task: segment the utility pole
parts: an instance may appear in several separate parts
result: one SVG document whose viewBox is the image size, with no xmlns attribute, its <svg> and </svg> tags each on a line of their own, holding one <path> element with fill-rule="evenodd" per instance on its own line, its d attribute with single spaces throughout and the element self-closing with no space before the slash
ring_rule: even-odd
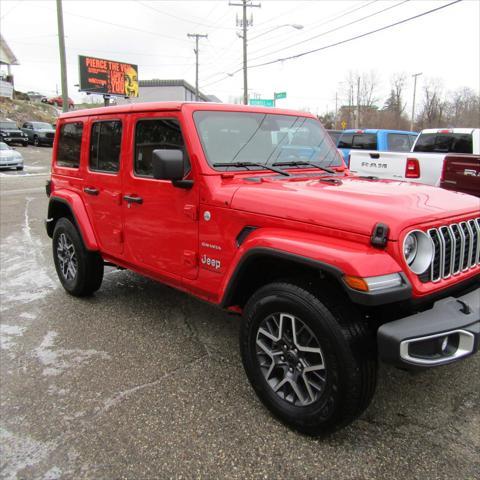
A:
<svg viewBox="0 0 480 480">
<path fill-rule="evenodd" d="M 194 51 L 196 55 L 196 81 L 195 85 L 196 89 L 195 94 L 196 101 L 200 100 L 199 99 L 199 38 L 208 38 L 208 35 L 198 34 L 199 33 L 192 34 L 188 33 L 187 36 L 189 38 L 195 38 L 196 44 Z"/>
<path fill-rule="evenodd" d="M 62 100 L 62 108 L 63 112 L 67 112 L 69 108 L 68 95 L 67 73 L 66 66 L 65 42 L 64 37 L 63 17 L 62 4 L 62 0 L 56 0 L 57 8 L 58 35 L 59 39 L 59 48 L 60 54 L 61 74 Z"/>
<path fill-rule="evenodd" d="M 412 76 L 414 79 L 413 99 L 412 106 L 412 113 L 410 127 L 410 131 L 413 131 L 414 125 L 415 105 L 416 90 L 417 78 L 418 76 L 422 75 L 422 72 L 412 75 Z"/>
<path fill-rule="evenodd" d="M 355 120 L 355 128 L 358 129 L 360 125 L 359 126 L 360 122 L 360 75 L 357 80 L 357 112 Z"/>
<path fill-rule="evenodd" d="M 247 59 L 247 30 L 249 26 L 252 26 L 253 22 L 253 18 L 252 16 L 249 22 L 247 19 L 247 8 L 260 8 L 262 4 L 254 4 L 249 0 L 242 0 L 242 3 L 236 3 L 230 2 L 228 6 L 237 6 L 242 7 L 243 11 L 243 19 L 240 23 L 237 18 L 237 26 L 243 27 L 243 34 L 241 38 L 243 39 L 243 66 L 244 88 L 243 102 L 246 106 L 248 103 L 248 77 L 247 70 L 248 66 Z"/>
<path fill-rule="evenodd" d="M 338 109 L 338 92 L 336 92 L 335 95 L 335 112 L 334 123 L 334 127 L 335 131 L 337 129 L 337 125 Z"/>
</svg>

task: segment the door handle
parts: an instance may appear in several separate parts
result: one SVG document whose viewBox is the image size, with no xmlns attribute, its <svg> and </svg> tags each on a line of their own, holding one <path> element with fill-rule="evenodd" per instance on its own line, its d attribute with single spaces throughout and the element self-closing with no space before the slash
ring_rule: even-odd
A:
<svg viewBox="0 0 480 480">
<path fill-rule="evenodd" d="M 99 190 L 95 188 L 90 187 L 86 187 L 82 190 L 86 193 L 90 195 L 95 195 L 95 196 L 99 194 Z"/>
<path fill-rule="evenodd" d="M 129 203 L 134 203 L 141 204 L 143 203 L 143 199 L 142 198 L 137 196 L 125 195 L 123 198 Z"/>
</svg>

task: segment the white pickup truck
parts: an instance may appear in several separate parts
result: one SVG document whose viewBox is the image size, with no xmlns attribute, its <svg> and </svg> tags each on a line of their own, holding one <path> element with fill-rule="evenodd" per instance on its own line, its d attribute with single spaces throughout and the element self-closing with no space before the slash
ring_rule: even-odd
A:
<svg viewBox="0 0 480 480">
<path fill-rule="evenodd" d="M 411 152 L 387 152 L 352 150 L 350 154 L 350 171 L 360 176 L 374 177 L 398 180 L 403 180 L 439 186 L 441 181 L 442 174 L 446 157 L 455 156 L 458 160 L 465 156 L 470 159 L 472 155 L 480 156 L 480 129 L 464 128 L 454 128 L 452 129 L 428 129 L 421 132 L 413 145 Z"/>
</svg>

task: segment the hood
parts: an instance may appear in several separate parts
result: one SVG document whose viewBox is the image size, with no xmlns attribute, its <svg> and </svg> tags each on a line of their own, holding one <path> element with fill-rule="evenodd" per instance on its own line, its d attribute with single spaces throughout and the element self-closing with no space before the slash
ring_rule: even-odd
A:
<svg viewBox="0 0 480 480">
<path fill-rule="evenodd" d="M 341 178 L 339 184 L 332 184 L 317 180 L 276 180 L 268 179 L 258 183 L 244 184 L 236 192 L 231 203 L 231 207 L 238 210 L 293 220 L 366 235 L 371 235 L 374 225 L 379 222 L 387 224 L 390 228 L 390 239 L 396 239 L 404 228 L 466 214 L 479 215 L 480 206 L 477 198 L 467 195 L 421 184 L 384 180 L 374 181 L 351 176 Z"/>
</svg>

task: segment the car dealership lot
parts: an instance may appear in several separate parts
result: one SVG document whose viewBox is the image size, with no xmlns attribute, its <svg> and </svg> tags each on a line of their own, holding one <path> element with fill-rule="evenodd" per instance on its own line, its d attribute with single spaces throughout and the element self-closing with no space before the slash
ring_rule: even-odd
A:
<svg viewBox="0 0 480 480">
<path fill-rule="evenodd" d="M 25 172 L 1 171 L 1 278 L 1 353 L 0 476 L 6 478 L 280 478 L 476 478 L 480 469 L 480 356 L 461 363 L 414 375 L 387 367 L 380 369 L 377 393 L 368 411 L 348 428 L 325 440 L 315 440 L 296 434 L 273 419 L 260 404 L 245 378 L 238 353 L 238 317 L 232 316 L 174 290 L 126 271 L 108 269 L 101 290 L 93 297 L 81 300 L 68 296 L 59 285 L 51 259 L 51 244 L 43 225 L 47 204 L 44 187 L 49 172 L 50 148 L 18 147 L 25 159 Z"/>
</svg>

